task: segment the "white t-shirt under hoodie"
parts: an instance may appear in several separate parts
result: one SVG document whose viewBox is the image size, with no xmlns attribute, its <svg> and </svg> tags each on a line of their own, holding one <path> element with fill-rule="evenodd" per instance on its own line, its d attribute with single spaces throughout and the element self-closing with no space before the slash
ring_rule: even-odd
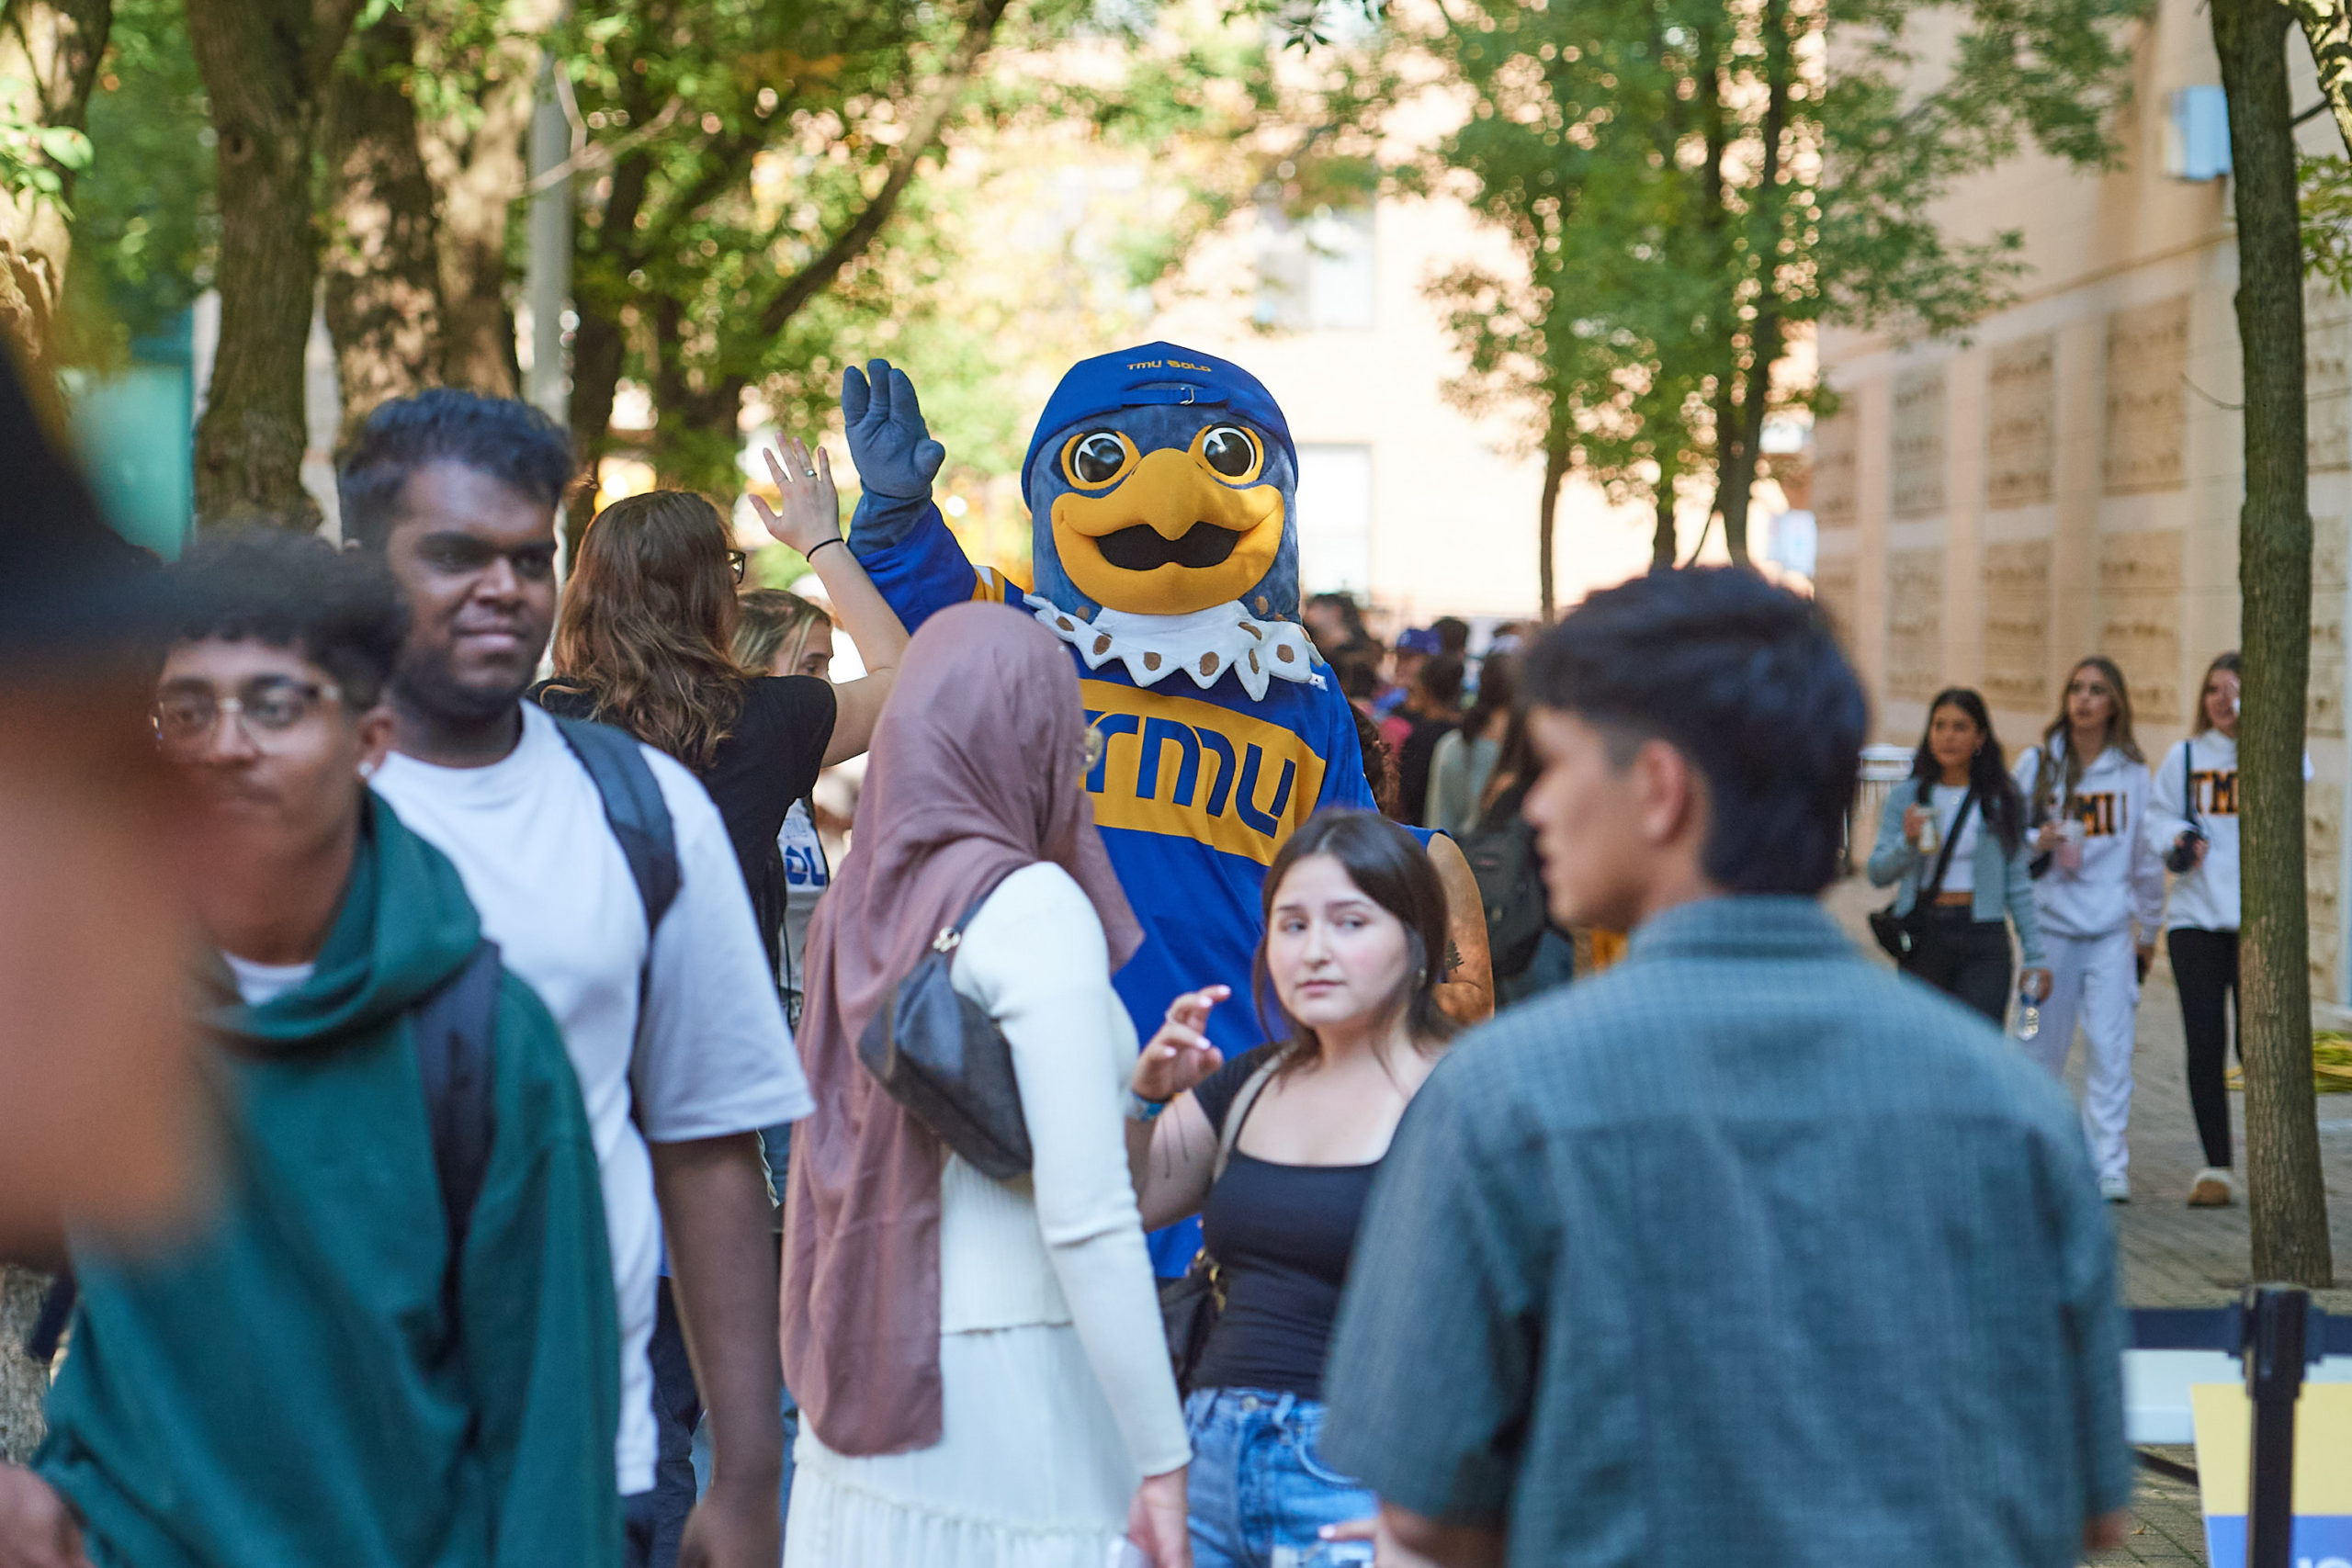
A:
<svg viewBox="0 0 2352 1568">
<path fill-rule="evenodd" d="M 2034 884 L 2036 907 L 2043 933 L 2073 938 L 2103 937 L 2136 922 L 2142 940 L 2153 942 L 2164 908 L 2164 871 L 2145 829 L 2151 784 L 2150 770 L 2110 745 L 2090 762 L 2076 786 L 2071 814 L 2085 829 L 2080 866 L 2069 872 L 2055 857 Z M 2063 735 L 2025 753 L 2017 765 L 2016 776 L 2030 821 L 2035 818 L 2040 769 L 2063 769 L 2064 739 Z M 2055 773 L 2048 809 L 2052 819 L 2065 815 L 2062 773 Z"/>
<path fill-rule="evenodd" d="M 641 1019 L 639 992 L 649 942 L 643 905 L 593 781 L 543 709 L 522 703 L 522 737 L 510 755 L 489 766 L 450 769 L 393 753 L 371 781 L 408 826 L 451 858 L 507 968 L 530 985 L 555 1018 L 579 1078 L 599 1162 L 621 1336 L 620 1419 L 616 1451 L 617 1486 L 625 1496 L 651 1488 L 656 1443 L 647 1348 L 653 1322 L 661 1235 L 646 1141 L 682 1142 L 746 1133 L 808 1115 L 813 1105 L 791 1043 L 738 863 L 716 807 L 693 775 L 669 756 L 642 747 L 673 822 L 682 884 L 654 941 Z"/>
</svg>

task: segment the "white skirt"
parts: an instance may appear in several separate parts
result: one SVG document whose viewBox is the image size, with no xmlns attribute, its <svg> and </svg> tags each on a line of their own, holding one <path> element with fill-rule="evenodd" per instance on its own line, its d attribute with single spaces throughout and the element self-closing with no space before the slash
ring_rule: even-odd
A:
<svg viewBox="0 0 2352 1568">
<path fill-rule="evenodd" d="M 865 1459 L 839 1455 L 825 1448 L 805 1418 L 795 1450 L 796 1467 L 786 1532 L 785 1568 L 1104 1568 L 1116 1562 L 1130 1502 L 1140 1479 L 1073 1326 L 1060 1324 L 943 1335 L 944 1438 L 931 1449 Z"/>
</svg>

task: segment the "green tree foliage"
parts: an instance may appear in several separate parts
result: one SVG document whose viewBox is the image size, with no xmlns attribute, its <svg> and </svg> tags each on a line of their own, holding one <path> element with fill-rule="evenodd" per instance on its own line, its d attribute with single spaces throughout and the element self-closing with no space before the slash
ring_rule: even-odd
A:
<svg viewBox="0 0 2352 1568">
<path fill-rule="evenodd" d="M 210 282 L 218 242 L 213 136 L 178 0 L 117 0 L 110 40 L 87 111 L 93 157 L 76 183 L 74 204 L 77 262 L 68 279 L 72 358 L 102 366 L 119 360 L 133 338 L 165 333 Z"/>
<path fill-rule="evenodd" d="M 842 365 L 876 353 L 916 363 L 943 389 L 944 434 L 966 434 L 969 457 L 1013 451 L 989 315 L 958 287 L 960 273 L 1009 215 L 983 210 L 970 164 L 1060 123 L 1082 128 L 1086 146 L 1162 147 L 1172 138 L 1238 135 L 1267 99 L 1265 51 L 1161 29 L 1156 5 L 1111 11 L 1091 0 L 974 0 L 924 6 L 728 0 L 695 7 L 690 26 L 672 6 L 632 1 L 577 10 L 568 52 L 591 165 L 575 254 L 575 434 L 590 454 L 605 448 L 615 395 L 625 378 L 649 392 L 657 422 L 642 446 L 666 479 L 719 489 L 734 484 L 737 415 L 747 394 L 797 428 L 822 422 Z M 1210 197 L 1129 234 L 1128 271 L 1158 276 L 1217 205 Z"/>
<path fill-rule="evenodd" d="M 2144 10 L 2144 0 L 1978 0 L 1930 9 L 1908 0 L 1858 0 L 1831 17 L 1824 0 L 1447 0 L 1419 28 L 1400 14 L 1396 49 L 1433 57 L 1472 106 L 1468 118 L 1404 180 L 1413 188 L 1460 188 L 1514 240 L 1524 271 L 1512 276 L 1470 268 L 1437 281 L 1471 370 L 1457 392 L 1469 403 L 1517 402 L 1544 449 L 1626 498 L 1654 500 L 1661 515 L 1660 556 L 1670 556 L 1672 495 L 1684 475 L 1711 491 L 1735 558 L 1745 558 L 1747 506 L 1768 412 L 1815 396 L 1774 378 L 1791 339 L 1825 321 L 1926 334 L 1955 332 L 2002 299 L 2018 270 L 2017 233 L 1949 236 L 1928 216 L 1951 184 L 2031 146 L 2082 164 L 2111 157 L 2107 128 L 2129 85 L 2119 25 Z M 1923 62 L 1930 40 L 1946 70 L 1931 78 Z"/>
</svg>

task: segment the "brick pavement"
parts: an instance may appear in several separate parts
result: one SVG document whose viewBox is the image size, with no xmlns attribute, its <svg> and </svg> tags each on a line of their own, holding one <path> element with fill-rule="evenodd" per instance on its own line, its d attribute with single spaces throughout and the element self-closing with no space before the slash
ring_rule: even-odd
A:
<svg viewBox="0 0 2352 1568">
<path fill-rule="evenodd" d="M 2200 1306 L 2230 1303 L 2251 1280 L 2249 1220 L 2244 1204 L 2218 1210 L 2189 1210 L 2183 1200 L 2202 1160 L 2186 1095 L 2179 1002 L 2161 961 L 2143 991 L 2138 1020 L 2131 1129 L 2132 1202 L 2111 1207 L 2123 1269 L 2125 1302 L 2132 1306 Z M 2088 1560 L 2098 1568 L 2136 1563 L 2199 1568 L 2207 1562 L 2196 1487 L 2143 1468 L 2139 1472 L 2132 1532 L 2120 1549 Z M 2320 1096 L 2318 1116 L 2337 1279 L 2352 1285 L 2352 1095 Z M 1856 877 L 1834 887 L 1826 901 L 1866 951 L 1877 954 L 1862 917 L 1890 896 Z M 2352 1287 L 2316 1294 L 2326 1310 L 2352 1315 Z M 2244 1166 L 2243 1099 L 2232 1095 L 2232 1118 L 2240 1170 Z M 2083 1064 L 2079 1047 L 2070 1062 L 2069 1084 L 2080 1099 Z M 2183 1465 L 2195 1466 L 2193 1449 L 2154 1450 Z"/>
</svg>

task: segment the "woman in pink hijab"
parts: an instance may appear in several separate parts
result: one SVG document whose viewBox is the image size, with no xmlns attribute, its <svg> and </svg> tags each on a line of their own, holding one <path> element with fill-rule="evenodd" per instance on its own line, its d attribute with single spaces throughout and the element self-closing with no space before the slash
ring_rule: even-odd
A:
<svg viewBox="0 0 2352 1568">
<path fill-rule="evenodd" d="M 1124 1534 L 1157 1568 L 1190 1568 L 1184 1473 L 1190 1455 L 1125 1152 L 1123 1100 L 1137 1042 L 1110 980 L 1140 935 L 1101 845 L 1084 785 L 1088 732 L 1068 654 L 1026 615 L 978 603 L 934 615 L 913 638 L 876 732 L 852 849 L 810 924 L 800 1049 L 818 1110 L 794 1129 L 783 1284 L 784 1368 L 804 1414 L 787 1533 L 786 1568 L 1105 1568 Z M 854 1043 L 888 989 L 975 904 L 950 973 L 956 989 L 982 1006 L 1009 1039 L 1035 1157 L 1032 1175 L 1003 1183 L 981 1176 L 887 1095 L 858 1061 Z"/>
</svg>

